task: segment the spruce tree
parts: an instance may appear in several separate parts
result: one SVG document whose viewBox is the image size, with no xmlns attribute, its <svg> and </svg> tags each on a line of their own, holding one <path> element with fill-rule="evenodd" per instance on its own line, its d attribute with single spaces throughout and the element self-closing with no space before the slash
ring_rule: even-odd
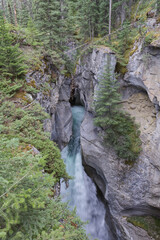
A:
<svg viewBox="0 0 160 240">
<path fill-rule="evenodd" d="M 42 0 L 38 0 L 36 1 L 35 2 L 35 18 L 37 25 L 37 26 L 41 33 L 41 38 L 43 41 L 46 49 L 55 50 L 57 49 L 62 50 L 67 39 L 67 22 L 66 15 L 67 11 L 66 7 L 65 2 L 60 1 L 56 0 L 48 0 L 46 1 Z"/>
<path fill-rule="evenodd" d="M 108 28 L 109 20 L 108 22 L 109 16 L 109 1 L 103 0 L 101 0 L 99 4 L 99 30 L 101 34 L 102 35 L 106 35 L 108 32 Z"/>
<path fill-rule="evenodd" d="M 12 35 L 9 30 L 6 23 L 4 22 L 4 18 L 1 12 L 0 14 L 0 58 L 0 74 L 3 76 L 16 77 L 20 77 L 24 76 L 25 72 L 25 65 L 23 64 L 23 60 L 21 50 L 20 52 L 19 48 L 18 44 L 14 44 L 13 38 Z"/>
<path fill-rule="evenodd" d="M 97 94 L 97 96 L 95 102 L 95 107 L 96 115 L 95 122 L 96 124 L 104 129 L 109 128 L 107 127 L 111 125 L 109 124 L 113 124 L 113 119 L 118 110 L 119 106 L 118 104 L 120 101 L 120 95 L 118 92 L 118 86 L 117 81 L 110 66 L 107 64 L 104 72 L 100 77 L 100 81 L 99 88 Z"/>
<path fill-rule="evenodd" d="M 99 1 L 97 0 L 92 0 L 94 1 L 88 0 L 80 0 L 79 3 L 78 12 L 79 24 L 82 37 L 88 38 L 89 36 L 92 40 L 92 38 L 98 36 L 98 28 L 99 10 Z"/>
<path fill-rule="evenodd" d="M 107 63 L 104 73 L 100 77 L 100 82 L 99 87 L 95 101 L 95 108 L 96 116 L 94 121 L 97 126 L 101 127 L 104 131 L 104 142 L 105 144 L 109 143 L 113 146 L 118 156 L 128 161 L 135 161 L 138 156 L 141 150 L 140 146 L 141 142 L 139 138 L 140 133 L 137 126 L 132 118 L 128 114 L 123 112 L 120 105 L 121 100 L 121 96 L 118 92 L 118 86 L 117 81 L 114 75 L 113 71 Z"/>
</svg>

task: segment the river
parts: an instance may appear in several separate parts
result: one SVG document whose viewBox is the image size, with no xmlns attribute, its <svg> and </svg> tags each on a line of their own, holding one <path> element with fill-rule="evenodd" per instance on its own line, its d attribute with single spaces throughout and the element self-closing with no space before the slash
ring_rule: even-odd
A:
<svg viewBox="0 0 160 240">
<path fill-rule="evenodd" d="M 62 157 L 66 165 L 66 169 L 69 175 L 73 177 L 73 179 L 69 181 L 69 187 L 66 189 L 64 182 L 61 186 L 61 195 L 63 201 L 68 201 L 72 209 L 76 206 L 78 216 L 84 221 L 88 221 L 88 224 L 86 226 L 86 230 L 87 234 L 90 234 L 90 239 L 109 240 L 108 235 L 108 228 L 105 219 L 106 211 L 104 205 L 97 197 L 97 192 L 95 184 L 92 181 L 87 175 L 84 170 L 82 163 L 81 149 L 80 140 L 80 127 L 84 117 L 85 109 L 81 106 L 72 106 L 73 127 L 72 132 L 72 137 L 67 147 L 64 148 L 62 152 Z"/>
</svg>

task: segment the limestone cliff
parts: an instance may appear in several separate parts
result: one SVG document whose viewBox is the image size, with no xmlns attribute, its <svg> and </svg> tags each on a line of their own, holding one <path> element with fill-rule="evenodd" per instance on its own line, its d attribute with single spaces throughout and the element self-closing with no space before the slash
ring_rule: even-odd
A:
<svg viewBox="0 0 160 240">
<path fill-rule="evenodd" d="M 26 78 L 27 83 L 32 87 L 37 89 L 38 93 L 33 96 L 36 101 L 37 101 L 45 108 L 46 112 L 50 114 L 50 119 L 46 119 L 44 126 L 44 130 L 51 133 L 51 139 L 58 143 L 59 147 L 62 148 L 68 143 L 72 134 L 72 117 L 70 105 L 69 101 L 70 97 L 70 89 L 71 79 L 63 76 L 59 72 L 55 67 L 50 58 L 46 58 L 44 57 L 39 68 L 34 70 L 32 69 L 27 73 Z"/>
<path fill-rule="evenodd" d="M 91 111 L 91 104 L 96 91 L 98 75 L 102 70 L 105 62 L 109 60 L 114 68 L 116 63 L 116 57 L 109 49 L 101 48 L 95 49 L 87 57 L 83 57 L 83 62 L 79 62 L 75 78 L 77 88 L 80 93 L 81 102 L 85 104 L 86 108 L 89 112 L 87 112 L 81 127 L 81 140 L 84 163 L 86 165 L 96 170 L 96 174 L 92 174 L 92 176 L 104 195 L 109 207 L 114 222 L 117 228 L 117 233 L 118 239 L 152 239 L 142 228 L 137 228 L 126 221 L 126 216 L 139 215 L 148 215 L 159 216 L 160 202 L 160 193 L 159 189 L 160 177 L 160 159 L 159 155 L 160 149 L 159 144 L 160 140 L 159 109 L 159 89 L 160 75 L 159 70 L 160 48 L 151 46 L 147 47 L 142 50 L 142 45 L 140 44 L 137 51 L 130 58 L 128 66 L 128 71 L 122 81 L 124 100 L 123 109 L 134 116 L 136 121 L 140 126 L 143 151 L 141 153 L 136 163 L 132 166 L 125 165 L 123 160 L 118 158 L 111 147 L 104 148 L 102 140 L 98 135 L 98 130 L 93 123 L 93 117 Z M 147 51 L 147 64 L 145 57 Z"/>
<path fill-rule="evenodd" d="M 112 226 L 112 230 L 116 235 L 115 239 L 126 240 L 148 240 L 152 238 L 141 228 L 136 227 L 127 221 L 126 217 L 134 215 L 148 215 L 159 216 L 160 212 L 160 193 L 159 189 L 160 179 L 160 159 L 159 155 L 160 149 L 160 115 L 159 111 L 160 95 L 160 49 L 158 44 L 144 47 L 142 42 L 137 42 L 134 47 L 135 49 L 134 54 L 130 56 L 129 63 L 127 67 L 128 71 L 121 80 L 121 88 L 123 95 L 123 109 L 135 117 L 136 122 L 140 125 L 142 144 L 143 149 L 139 157 L 133 166 L 126 165 L 122 159 L 118 159 L 112 147 L 104 147 L 102 140 L 98 133 L 100 130 L 95 127 L 93 123 L 93 110 L 92 103 L 98 86 L 99 76 L 103 71 L 104 66 L 108 60 L 112 66 L 114 71 L 116 64 L 116 56 L 109 48 L 100 46 L 92 51 L 83 55 L 77 64 L 76 71 L 74 78 L 74 93 L 71 97 L 71 91 L 73 87 L 73 80 L 67 77 L 61 76 L 53 67 L 51 63 L 44 61 L 40 71 L 38 70 L 29 72 L 26 79 L 29 84 L 34 80 L 37 87 L 47 83 L 48 87 L 47 93 L 41 91 L 36 95 L 36 99 L 44 106 L 47 112 L 50 113 L 51 119 L 46 120 L 45 124 L 45 130 L 52 133 L 52 139 L 56 141 L 62 149 L 68 143 L 72 134 L 72 124 L 71 107 L 69 102 L 70 97 L 75 98 L 75 103 L 84 105 L 86 109 L 86 114 L 81 127 L 81 141 L 84 165 L 86 165 L 90 174 L 101 191 L 108 205 Z M 49 76 L 53 75 L 56 80 L 51 82 Z"/>
</svg>

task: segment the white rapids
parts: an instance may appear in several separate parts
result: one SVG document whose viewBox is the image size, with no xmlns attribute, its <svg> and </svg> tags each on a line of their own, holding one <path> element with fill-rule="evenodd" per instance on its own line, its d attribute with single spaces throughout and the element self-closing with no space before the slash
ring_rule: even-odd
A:
<svg viewBox="0 0 160 240">
<path fill-rule="evenodd" d="M 63 149 L 62 153 L 62 157 L 66 165 L 66 169 L 69 175 L 73 177 L 73 179 L 69 181 L 69 186 L 67 190 L 64 183 L 61 184 L 61 192 L 62 200 L 66 202 L 68 201 L 72 209 L 76 206 L 77 213 L 81 220 L 89 222 L 86 226 L 86 230 L 87 234 L 90 234 L 90 239 L 109 240 L 108 233 L 108 228 L 105 219 L 106 211 L 104 205 L 97 197 L 97 191 L 95 185 L 85 172 L 82 165 L 81 149 L 80 142 L 80 126 L 83 119 L 85 111 L 83 107 L 79 106 L 72 107 L 73 125 L 73 131 L 72 138 L 69 143 L 68 146 Z"/>
</svg>

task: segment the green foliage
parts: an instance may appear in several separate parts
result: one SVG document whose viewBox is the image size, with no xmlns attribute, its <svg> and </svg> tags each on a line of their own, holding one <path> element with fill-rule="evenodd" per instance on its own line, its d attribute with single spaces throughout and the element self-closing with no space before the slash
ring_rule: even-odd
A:
<svg viewBox="0 0 160 240">
<path fill-rule="evenodd" d="M 51 198 L 55 194 L 54 189 L 54 185 L 62 179 L 66 181 L 69 177 L 65 170 L 65 166 L 61 158 L 59 149 L 49 138 L 47 133 L 43 132 L 43 120 L 48 118 L 48 114 L 44 112 L 40 105 L 33 103 L 27 107 L 26 102 L 21 99 L 21 104 L 16 104 L 17 100 L 13 97 L 7 101 L 4 97 L 7 91 L 9 91 L 10 85 L 6 86 L 9 80 L 3 79 L 3 86 L 0 91 L 1 96 L 0 117 L 0 179 L 1 183 L 0 188 L 0 239 L 5 240 L 11 239 L 14 240 L 28 239 L 30 240 L 34 239 L 49 240 L 53 238 L 56 240 L 64 238 L 70 240 L 70 239 L 77 240 L 88 240 L 83 229 L 83 223 L 76 217 L 75 212 L 70 212 L 67 205 L 61 202 L 60 199 Z M 11 96 L 8 93 L 8 98 Z"/>
<path fill-rule="evenodd" d="M 62 160 L 61 161 L 60 153 L 56 145 L 51 141 L 49 139 L 46 133 L 43 132 L 43 120 L 49 116 L 41 108 L 38 104 L 32 104 L 32 108 L 26 108 L 26 110 L 21 109 L 16 107 L 14 103 L 5 101 L 0 108 L 1 113 L 0 118 L 0 123 L 4 126 L 4 130 L 0 133 L 7 133 L 11 136 L 17 136 L 21 142 L 32 145 L 38 149 L 41 153 L 43 157 L 45 157 L 47 163 L 46 170 L 52 172 L 57 181 L 61 178 L 67 179 L 68 176 L 65 171 L 65 166 Z"/>
<path fill-rule="evenodd" d="M 79 18 L 80 32 L 81 36 L 85 37 L 83 38 L 89 38 L 87 37 L 93 38 L 93 37 L 98 35 L 98 16 L 99 18 L 98 9 L 99 6 L 98 6 L 96 1 L 86 0 L 81 0 L 77 2 L 78 6 L 78 11 L 77 13 Z"/>
<path fill-rule="evenodd" d="M 1 76 L 8 77 L 23 77 L 26 72 L 26 68 L 24 64 L 23 63 L 23 59 L 22 54 L 17 44 L 14 44 L 13 37 L 8 28 L 6 22 L 5 24 L 4 19 L 1 13 L 0 14 L 0 53 L 1 51 L 0 58 L 0 72 Z"/>
<path fill-rule="evenodd" d="M 45 48 L 48 50 L 54 50 L 63 49 L 65 43 L 67 38 L 67 28 L 66 30 L 67 24 L 66 14 L 65 10 L 66 6 L 60 4 L 65 4 L 60 1 L 54 0 L 48 1 L 38 0 L 36 1 L 35 2 L 35 18 L 37 26 L 41 33 L 40 38 L 43 40 Z"/>
<path fill-rule="evenodd" d="M 114 148 L 116 152 L 119 157 L 124 159 L 127 161 L 135 161 L 138 156 L 141 150 L 140 146 L 141 142 L 139 138 L 140 133 L 138 130 L 138 126 L 135 124 L 133 119 L 128 115 L 124 113 L 120 110 L 120 105 L 121 97 L 118 91 L 119 85 L 118 87 L 117 81 L 111 68 L 107 65 L 104 73 L 100 78 L 100 83 L 96 99 L 94 104 L 95 108 L 96 116 L 94 121 L 97 126 L 101 127 L 104 131 L 104 141 L 107 145 L 108 141 Z"/>
<path fill-rule="evenodd" d="M 127 220 L 129 222 L 136 226 L 141 228 L 147 231 L 148 234 L 156 240 L 159 240 L 160 238 L 160 219 L 156 217 L 146 216 L 131 216 L 133 217 L 128 217 Z"/>
<path fill-rule="evenodd" d="M 22 81 L 15 79 L 14 83 L 9 79 L 4 78 L 6 77 L 2 77 L 0 81 L 0 96 L 3 97 L 1 96 L 9 97 L 13 96 L 16 92 L 17 91 L 21 88 L 23 84 Z"/>
<path fill-rule="evenodd" d="M 35 46 L 42 45 L 42 43 L 40 43 L 39 38 L 40 33 L 39 33 L 37 28 L 36 27 L 36 26 L 33 21 L 32 18 L 29 18 L 28 22 L 27 27 L 25 30 L 26 38 L 27 43 L 32 46 Z"/>
<path fill-rule="evenodd" d="M 135 40 L 139 38 L 140 36 L 139 29 L 130 26 L 131 23 L 128 21 L 126 21 L 123 23 L 122 30 L 112 37 L 111 46 L 112 49 L 116 52 L 118 59 L 118 65 L 117 71 L 122 73 L 123 74 L 127 72 L 123 69 L 128 63 L 131 52 L 131 50 L 134 44 Z"/>
<path fill-rule="evenodd" d="M 29 0 L 25 1 L 27 0 L 21 0 L 21 4 L 20 4 L 17 12 L 17 16 L 19 25 L 21 25 L 23 27 L 27 27 L 27 25 L 28 21 L 32 18 L 33 20 L 33 6 L 35 1 Z"/>
<path fill-rule="evenodd" d="M 70 212 L 67 205 L 60 202 L 60 199 L 51 199 L 50 195 L 53 193 L 49 190 L 52 188 L 56 181 L 51 174 L 43 173 L 42 169 L 46 166 L 46 161 L 42 154 L 34 155 L 31 146 L 23 144 L 20 139 L 16 137 L 14 138 L 4 134 L 1 134 L 0 143 L 0 178 L 1 182 L 0 189 L 0 209 L 1 213 L 0 218 L 0 236 L 2 240 L 15 239 L 13 240 L 28 239 L 44 239 L 43 236 L 45 236 L 45 239 L 50 240 L 52 236 L 58 240 L 60 236 L 75 240 L 79 239 L 83 240 L 87 238 L 82 228 L 82 224 L 76 216 L 74 212 Z"/>
<path fill-rule="evenodd" d="M 160 13 L 160 1 L 158 0 L 157 1 L 157 12 L 158 16 Z"/>
<path fill-rule="evenodd" d="M 119 41 L 119 52 L 120 54 L 124 54 L 125 50 L 126 51 L 132 40 L 132 36 L 130 34 L 131 30 L 130 32 L 130 22 L 126 21 L 123 23 L 122 30 L 118 32 L 118 36 L 117 37 Z"/>
<path fill-rule="evenodd" d="M 55 66 L 59 68 L 61 66 L 66 64 L 68 58 L 65 54 L 61 52 L 65 50 L 69 47 L 67 47 L 68 43 L 73 37 L 73 30 L 74 32 L 73 22 L 74 16 L 73 18 L 71 14 L 72 10 L 68 7 L 72 8 L 69 1 L 62 1 L 52 0 L 50 1 L 36 0 L 34 6 L 34 13 L 35 19 L 34 21 L 36 26 L 40 33 L 38 36 L 38 38 L 43 44 L 45 51 L 44 51 L 46 56 L 47 55 L 51 56 Z"/>
<path fill-rule="evenodd" d="M 145 37 L 144 42 L 145 45 L 149 45 L 154 39 L 154 32 L 148 32 Z"/>
</svg>

